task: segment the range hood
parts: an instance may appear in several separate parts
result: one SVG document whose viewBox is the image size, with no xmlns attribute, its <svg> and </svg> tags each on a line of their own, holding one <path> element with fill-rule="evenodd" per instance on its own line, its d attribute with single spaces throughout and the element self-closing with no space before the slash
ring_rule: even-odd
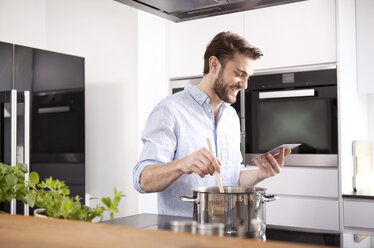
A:
<svg viewBox="0 0 374 248">
<path fill-rule="evenodd" d="M 306 0 L 114 0 L 116 1 L 146 12 L 162 17 L 175 22 L 179 22 L 201 18 L 225 14 L 248 10 L 261 8 L 284 4 L 302 1 Z"/>
</svg>

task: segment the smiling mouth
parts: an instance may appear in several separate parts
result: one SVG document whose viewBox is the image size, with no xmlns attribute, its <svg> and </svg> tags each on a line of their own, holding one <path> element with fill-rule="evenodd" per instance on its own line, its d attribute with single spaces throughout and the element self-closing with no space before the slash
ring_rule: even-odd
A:
<svg viewBox="0 0 374 248">
<path fill-rule="evenodd" d="M 234 96 L 235 95 L 236 96 L 240 89 L 240 88 L 233 86 L 229 88 L 232 90 Z"/>
</svg>

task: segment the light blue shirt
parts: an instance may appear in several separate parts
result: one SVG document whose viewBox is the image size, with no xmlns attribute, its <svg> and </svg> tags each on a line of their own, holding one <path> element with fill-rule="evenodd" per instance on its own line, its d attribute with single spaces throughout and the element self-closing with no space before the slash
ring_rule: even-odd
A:
<svg viewBox="0 0 374 248">
<path fill-rule="evenodd" d="M 139 184 L 140 176 L 145 167 L 151 164 L 163 164 L 189 156 L 195 151 L 204 147 L 208 148 L 207 141 L 208 137 L 211 142 L 213 151 L 221 162 L 221 175 L 223 186 L 238 186 L 240 171 L 245 167 L 241 164 L 242 160 L 242 156 L 240 152 L 240 132 L 239 119 L 235 110 L 227 103 L 223 102 L 220 108 L 217 125 L 215 123 L 213 110 L 208 96 L 202 91 L 196 87 L 191 85 L 187 85 L 184 90 L 173 95 L 167 97 L 160 102 L 153 110 L 148 119 L 144 130 L 142 133 L 142 139 L 144 146 L 138 163 L 133 170 L 133 182 L 134 186 L 138 192 L 144 193 Z M 216 177 L 208 174 L 203 178 L 194 173 L 192 174 L 184 174 L 166 190 L 158 193 L 158 213 L 161 214 L 192 217 L 193 211 L 193 204 L 188 202 L 181 201 L 178 197 L 183 195 L 192 196 L 194 187 L 217 186 Z"/>
</svg>

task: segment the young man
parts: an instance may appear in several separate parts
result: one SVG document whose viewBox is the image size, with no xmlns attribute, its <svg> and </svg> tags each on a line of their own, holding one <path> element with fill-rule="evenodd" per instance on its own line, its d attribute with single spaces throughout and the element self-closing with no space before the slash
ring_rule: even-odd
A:
<svg viewBox="0 0 374 248">
<path fill-rule="evenodd" d="M 260 50 L 252 46 L 241 36 L 228 32 L 221 32 L 214 37 L 207 47 L 204 57 L 204 75 L 200 83 L 196 86 L 188 85 L 183 91 L 167 97 L 156 106 L 150 115 L 142 135 L 144 146 L 138 163 L 134 168 L 133 173 L 134 187 L 140 192 L 158 192 L 158 214 L 192 216 L 192 205 L 179 200 L 177 196 L 192 195 L 193 188 L 201 186 L 217 186 L 214 171 L 220 172 L 223 186 L 252 186 L 266 178 L 277 174 L 283 166 L 284 156 L 289 154 L 291 150 L 282 150 L 280 155 L 274 158 L 270 153 L 254 163 L 258 166 L 258 170 L 245 170 L 240 151 L 240 132 L 239 119 L 235 111 L 230 105 L 235 102 L 239 90 L 247 88 L 247 80 L 253 73 L 254 61 L 262 55 Z M 210 153 L 207 148 L 207 137 L 211 141 L 214 154 Z M 220 161 L 221 167 L 217 162 L 216 158 Z"/>
</svg>

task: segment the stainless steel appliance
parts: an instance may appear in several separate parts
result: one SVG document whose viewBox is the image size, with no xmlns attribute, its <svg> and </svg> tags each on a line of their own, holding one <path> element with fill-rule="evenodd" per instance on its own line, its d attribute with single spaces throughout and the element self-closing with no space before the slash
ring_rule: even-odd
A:
<svg viewBox="0 0 374 248">
<path fill-rule="evenodd" d="M 338 162 L 337 96 L 337 77 L 335 64 L 324 64 L 314 66 L 290 68 L 270 71 L 256 71 L 255 75 L 248 80 L 248 88 L 242 93 L 241 106 L 242 152 L 245 156 L 245 164 L 253 164 L 251 159 L 281 144 L 288 143 L 302 143 L 300 147 L 294 149 L 292 154 L 285 159 L 285 165 L 308 166 L 319 166 L 336 167 Z"/>
<path fill-rule="evenodd" d="M 218 187 L 201 187 L 193 189 L 193 197 L 181 196 L 180 199 L 187 202 L 192 202 L 194 205 L 193 219 L 197 221 L 199 224 L 214 223 L 221 223 L 225 224 L 225 234 L 236 236 L 241 229 L 243 229 L 246 236 L 265 239 L 266 222 L 265 207 L 265 203 L 276 200 L 277 197 L 265 194 L 266 189 L 257 187 L 224 187 L 224 193 L 221 194 Z"/>
</svg>

